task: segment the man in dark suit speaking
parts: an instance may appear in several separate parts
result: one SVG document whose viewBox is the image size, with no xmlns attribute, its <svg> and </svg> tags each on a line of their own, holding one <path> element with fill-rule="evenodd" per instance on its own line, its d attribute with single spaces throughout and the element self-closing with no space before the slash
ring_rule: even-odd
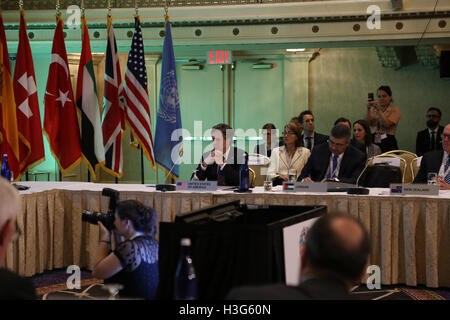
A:
<svg viewBox="0 0 450 320">
<path fill-rule="evenodd" d="M 450 124 L 447 124 L 444 129 L 442 135 L 442 144 L 443 150 L 435 151 L 428 152 L 423 155 L 420 166 L 419 172 L 415 178 L 413 183 L 427 183 L 428 177 L 427 178 L 428 173 L 438 173 L 438 183 L 441 189 L 446 190 L 450 190 Z"/>
<path fill-rule="evenodd" d="M 196 178 L 200 180 L 218 181 L 218 185 L 239 186 L 240 179 L 240 165 L 245 163 L 245 157 L 248 155 L 242 150 L 231 146 L 234 134 L 233 128 L 223 123 L 214 126 L 211 133 L 213 142 L 212 142 L 214 149 L 203 154 L 201 161 L 191 178 L 191 179 Z"/>
<path fill-rule="evenodd" d="M 332 128 L 330 136 L 327 143 L 322 144 L 315 147 L 312 152 L 297 181 L 312 182 L 322 182 L 326 180 L 335 180 L 347 183 L 356 183 L 357 179 L 364 167 L 366 159 L 366 155 L 352 146 L 350 144 L 351 133 L 349 128 L 341 123 Z"/>
</svg>

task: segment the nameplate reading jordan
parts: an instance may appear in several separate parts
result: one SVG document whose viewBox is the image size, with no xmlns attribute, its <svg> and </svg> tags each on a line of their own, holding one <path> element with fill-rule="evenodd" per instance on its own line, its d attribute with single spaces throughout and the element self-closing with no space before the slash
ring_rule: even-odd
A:
<svg viewBox="0 0 450 320">
<path fill-rule="evenodd" d="M 176 190 L 179 191 L 216 191 L 217 189 L 217 181 L 197 181 L 193 180 L 195 181 L 177 181 L 176 186 Z"/>
<path fill-rule="evenodd" d="M 316 192 L 323 193 L 327 192 L 327 185 L 326 183 L 316 182 L 296 182 L 295 185 L 295 192 Z"/>
<path fill-rule="evenodd" d="M 207 63 L 210 64 L 231 64 L 232 62 L 232 52 L 229 50 L 211 50 L 207 52 Z"/>
<path fill-rule="evenodd" d="M 390 194 L 393 195 L 439 195 L 439 186 L 437 185 L 419 184 L 390 184 Z"/>
</svg>

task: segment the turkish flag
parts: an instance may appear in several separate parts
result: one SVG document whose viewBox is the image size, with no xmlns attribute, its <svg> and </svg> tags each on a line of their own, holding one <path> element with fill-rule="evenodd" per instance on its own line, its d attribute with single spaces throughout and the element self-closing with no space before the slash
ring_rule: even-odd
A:
<svg viewBox="0 0 450 320">
<path fill-rule="evenodd" d="M 19 135 L 21 136 L 19 147 L 20 168 L 22 173 L 35 166 L 44 160 L 45 156 L 41 123 L 33 60 L 26 29 L 26 23 L 23 10 L 21 10 L 19 37 L 19 42 L 16 60 L 16 64 L 13 83 Z"/>
<path fill-rule="evenodd" d="M 72 88 L 69 68 L 63 33 L 63 22 L 60 16 L 58 19 L 53 41 L 52 55 L 45 96 L 44 130 L 50 145 L 51 150 L 57 161 L 63 173 L 77 165 L 81 159 L 81 150 L 80 135 L 76 110 Z"/>
</svg>

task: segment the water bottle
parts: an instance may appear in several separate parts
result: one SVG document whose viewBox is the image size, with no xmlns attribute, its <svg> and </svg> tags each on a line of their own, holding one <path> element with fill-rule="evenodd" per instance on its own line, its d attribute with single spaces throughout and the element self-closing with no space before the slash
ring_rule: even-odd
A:
<svg viewBox="0 0 450 320">
<path fill-rule="evenodd" d="M 249 175 L 248 160 L 248 156 L 246 153 L 245 158 L 245 163 L 243 164 L 241 164 L 240 171 L 240 184 L 239 191 L 248 191 L 249 189 Z"/>
<path fill-rule="evenodd" d="M 3 157 L 3 162 L 1 172 L 1 176 L 9 181 L 11 181 L 12 180 L 12 176 L 10 168 L 8 162 L 8 158 L 7 154 L 4 154 Z"/>
<path fill-rule="evenodd" d="M 175 277 L 175 300 L 194 300 L 198 299 L 198 288 L 197 279 L 192 259 L 190 255 L 191 240 L 188 238 L 182 238 L 181 241 L 181 252 L 179 261 L 177 267 Z"/>
</svg>

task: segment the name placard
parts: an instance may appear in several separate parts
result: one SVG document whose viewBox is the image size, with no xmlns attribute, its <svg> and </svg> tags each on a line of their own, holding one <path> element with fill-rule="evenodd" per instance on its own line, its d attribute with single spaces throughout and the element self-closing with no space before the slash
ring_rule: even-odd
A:
<svg viewBox="0 0 450 320">
<path fill-rule="evenodd" d="M 295 185 L 295 192 L 327 192 L 327 183 L 315 182 L 296 182 Z"/>
<path fill-rule="evenodd" d="M 390 184 L 390 194 L 393 195 L 439 195 L 439 186 L 437 185 L 419 184 Z"/>
<path fill-rule="evenodd" d="M 193 180 L 191 181 L 177 181 L 176 186 L 176 190 L 179 191 L 216 191 L 217 189 L 217 181 L 199 181 Z"/>
<path fill-rule="evenodd" d="M 291 182 L 283 182 L 283 192 L 295 192 L 295 183 Z"/>
</svg>

